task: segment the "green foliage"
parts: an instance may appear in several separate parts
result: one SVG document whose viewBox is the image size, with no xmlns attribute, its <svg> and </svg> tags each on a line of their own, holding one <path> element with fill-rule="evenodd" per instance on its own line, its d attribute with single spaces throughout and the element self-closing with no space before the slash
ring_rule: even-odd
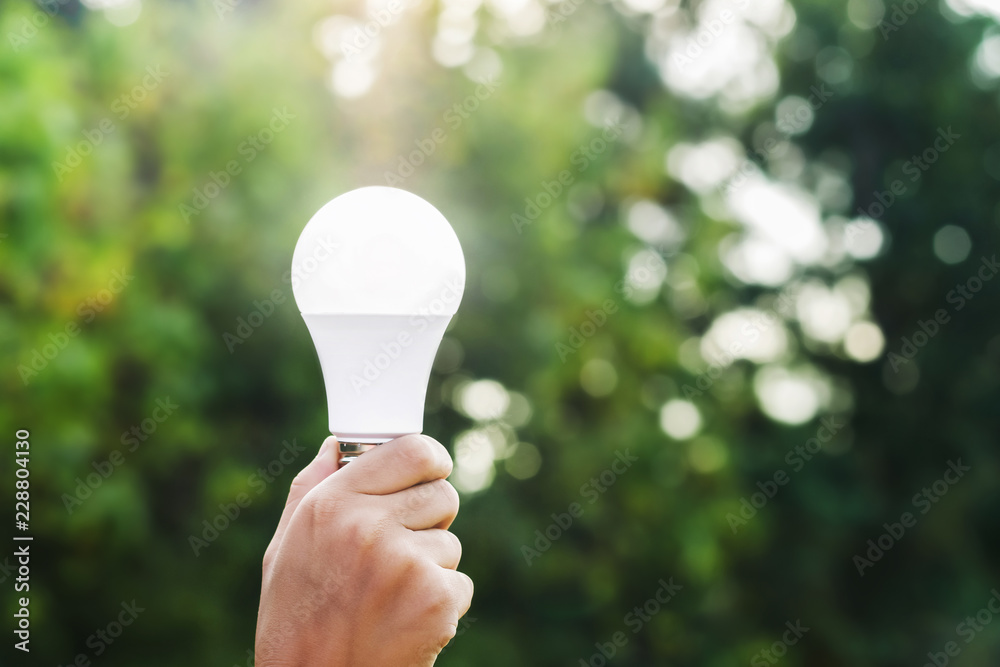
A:
<svg viewBox="0 0 1000 667">
<path fill-rule="evenodd" d="M 734 535 L 728 516 L 787 464 L 786 454 L 816 435 L 820 417 L 793 427 L 766 418 L 754 394 L 755 364 L 738 360 L 693 401 L 704 421 L 700 434 L 675 441 L 659 425 L 660 406 L 699 385 L 689 346 L 720 315 L 742 305 L 764 306 L 774 291 L 745 285 L 724 268 L 719 245 L 737 227 L 664 169 L 664 157 L 678 144 L 730 134 L 752 151 L 758 127 L 773 121 L 775 101 L 818 85 L 816 53 L 839 44 L 853 64 L 806 134 L 793 138 L 814 186 L 824 165 L 842 168 L 854 198 L 831 212 L 852 218 L 947 126 L 962 136 L 881 218 L 892 242 L 875 260 L 803 267 L 799 273 L 830 283 L 850 274 L 870 283 L 872 316 L 894 353 L 998 247 L 997 166 L 1000 142 L 996 85 L 971 81 L 968 64 L 988 27 L 985 19 L 949 20 L 929 2 L 889 37 L 853 26 L 842 3 L 801 0 L 793 33 L 776 44 L 781 94 L 736 113 L 670 92 L 642 49 L 645 24 L 606 5 L 584 5 L 537 37 L 496 46 L 504 64 L 498 87 L 454 127 L 447 111 L 476 93 L 476 81 L 429 58 L 436 8 L 414 9 L 382 35 L 380 78 L 367 96 L 353 101 L 331 93 L 329 64 L 313 42 L 325 3 L 240 2 L 219 16 L 217 3 L 147 3 L 133 24 L 115 28 L 98 13 L 67 1 L 32 34 L 23 23 L 41 10 L 24 0 L 0 5 L 0 154 L 0 346 L 6 358 L 0 424 L 32 433 L 32 656 L 15 664 L 70 664 L 79 652 L 95 658 L 87 639 L 133 600 L 146 609 L 94 665 L 242 665 L 252 645 L 262 557 L 292 478 L 327 434 L 323 381 L 286 277 L 297 233 L 320 204 L 351 187 L 382 182 L 438 126 L 448 136 L 401 185 L 433 201 L 456 226 L 470 267 L 468 291 L 430 385 L 425 431 L 450 446 L 467 430 L 485 427 L 459 410 L 462 387 L 488 377 L 527 399 L 530 419 L 498 428 L 510 461 L 497 460 L 493 483 L 465 495 L 455 530 L 464 544 L 463 568 L 477 584 L 468 627 L 439 660 L 439 665 L 577 665 L 622 630 L 629 641 L 608 664 L 721 666 L 748 663 L 799 618 L 811 631 L 781 659 L 785 665 L 913 665 L 958 640 L 964 665 L 997 664 L 1000 642 L 992 625 L 966 645 L 955 626 L 984 606 L 1000 579 L 996 522 L 1000 286 L 987 282 L 898 375 L 884 357 L 863 365 L 794 331 L 788 364 L 809 364 L 836 380 L 828 411 L 847 426 Z M 639 198 L 670 207 L 688 240 L 664 254 L 668 277 L 689 276 L 688 288 L 670 279 L 644 300 L 627 285 L 627 261 L 644 246 L 620 221 Z M 860 578 L 853 560 L 958 458 L 973 469 Z M 573 161 L 603 130 L 584 113 L 597 90 L 612 91 L 633 113 L 630 131 L 584 162 Z M 933 254 L 934 233 L 946 223 L 965 228 L 973 241 L 969 260 L 946 266 Z M 195 553 L 190 540 L 242 493 L 252 500 L 228 529 Z M 566 168 L 575 183 L 520 231 L 512 222 Z M 632 611 L 672 578 L 683 589 L 636 631 Z M 524 551 L 577 502 L 583 512 L 527 565 Z M 67 510 L 66 499 L 117 451 L 124 457 L 111 476 Z M 567 354 L 558 350 L 609 299 L 614 313 Z M 227 338 L 266 299 L 274 310 L 246 340 Z M 285 441 L 306 445 L 306 453 L 262 484 Z M 593 482 L 625 452 L 638 459 L 605 490 Z M 270 144 L 256 149 L 252 141 L 277 113 L 289 119 Z M 178 405 L 162 422 L 155 418 L 159 400 Z M 0 479 L 12 480 L 11 455 L 3 454 Z M 97 145 L 77 162 L 70 153 L 83 142 Z M 538 448 L 542 467 L 533 475 L 528 445 Z M 199 210 L 214 181 L 227 184 Z"/>
</svg>

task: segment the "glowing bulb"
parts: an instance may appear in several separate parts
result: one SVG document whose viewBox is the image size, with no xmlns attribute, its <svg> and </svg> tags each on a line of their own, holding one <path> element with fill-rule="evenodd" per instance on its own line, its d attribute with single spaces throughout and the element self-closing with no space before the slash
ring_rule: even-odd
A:
<svg viewBox="0 0 1000 667">
<path fill-rule="evenodd" d="M 327 392 L 330 431 L 343 443 L 376 444 L 422 430 L 425 395 L 434 358 L 446 328 L 460 305 L 465 285 L 465 261 L 457 236 L 441 212 L 416 195 L 390 187 L 366 187 L 343 194 L 322 207 L 304 227 L 293 254 L 292 291 L 315 345 L 321 365 Z"/>
</svg>

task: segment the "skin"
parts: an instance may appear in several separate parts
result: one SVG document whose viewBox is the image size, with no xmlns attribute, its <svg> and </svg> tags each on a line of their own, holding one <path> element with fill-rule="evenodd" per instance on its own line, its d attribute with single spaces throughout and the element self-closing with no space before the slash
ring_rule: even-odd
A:
<svg viewBox="0 0 1000 667">
<path fill-rule="evenodd" d="M 441 443 L 422 435 L 408 435 L 376 447 L 338 471 L 337 439 L 329 437 L 314 460 L 293 480 L 284 512 L 263 560 L 263 579 L 255 646 L 255 664 L 261 667 L 352 667 L 366 665 L 429 667 L 457 631 L 458 621 L 470 607 L 474 586 L 468 576 L 457 571 L 462 545 L 448 529 L 459 509 L 458 494 L 446 479 L 452 469 L 451 457 Z"/>
</svg>

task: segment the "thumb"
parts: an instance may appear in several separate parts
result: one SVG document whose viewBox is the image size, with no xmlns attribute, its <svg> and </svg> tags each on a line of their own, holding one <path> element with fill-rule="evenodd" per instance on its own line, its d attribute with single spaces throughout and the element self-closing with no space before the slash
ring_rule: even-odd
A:
<svg viewBox="0 0 1000 667">
<path fill-rule="evenodd" d="M 292 482 L 286 503 L 275 534 L 274 542 L 278 543 L 296 509 L 306 494 L 338 469 L 339 449 L 337 437 L 331 435 L 322 444 L 316 457 L 299 472 Z"/>
</svg>

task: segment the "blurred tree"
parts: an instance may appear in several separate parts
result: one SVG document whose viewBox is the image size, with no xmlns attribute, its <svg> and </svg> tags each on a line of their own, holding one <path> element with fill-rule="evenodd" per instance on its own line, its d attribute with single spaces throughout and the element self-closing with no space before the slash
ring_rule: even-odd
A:
<svg viewBox="0 0 1000 667">
<path fill-rule="evenodd" d="M 470 265 L 466 301 L 436 360 L 424 429 L 453 448 L 463 509 L 456 526 L 478 594 L 461 634 L 439 659 L 442 665 L 838 665 L 913 665 L 957 642 L 963 664 L 997 664 L 1000 648 L 991 626 L 958 625 L 984 608 L 997 584 L 996 407 L 1000 345 L 994 259 L 998 230 L 1000 38 L 988 0 L 947 0 L 943 3 L 627 0 L 603 4 L 501 0 L 332 7 L 322 2 L 75 3 L 0 5 L 0 211 L 0 344 L 9 361 L 0 409 L 9 430 L 31 429 L 33 654 L 12 664 L 72 664 L 78 655 L 105 665 L 244 665 L 252 648 L 260 562 L 292 477 L 326 435 L 322 381 L 308 337 L 291 299 L 290 253 L 302 225 L 323 202 L 350 187 L 387 181 L 428 197 L 455 223 Z M 132 602 L 141 610 L 120 636 L 101 635 Z M 950 485 L 949 461 L 972 468 Z M 277 456 L 305 447 L 290 466 Z"/>
</svg>

